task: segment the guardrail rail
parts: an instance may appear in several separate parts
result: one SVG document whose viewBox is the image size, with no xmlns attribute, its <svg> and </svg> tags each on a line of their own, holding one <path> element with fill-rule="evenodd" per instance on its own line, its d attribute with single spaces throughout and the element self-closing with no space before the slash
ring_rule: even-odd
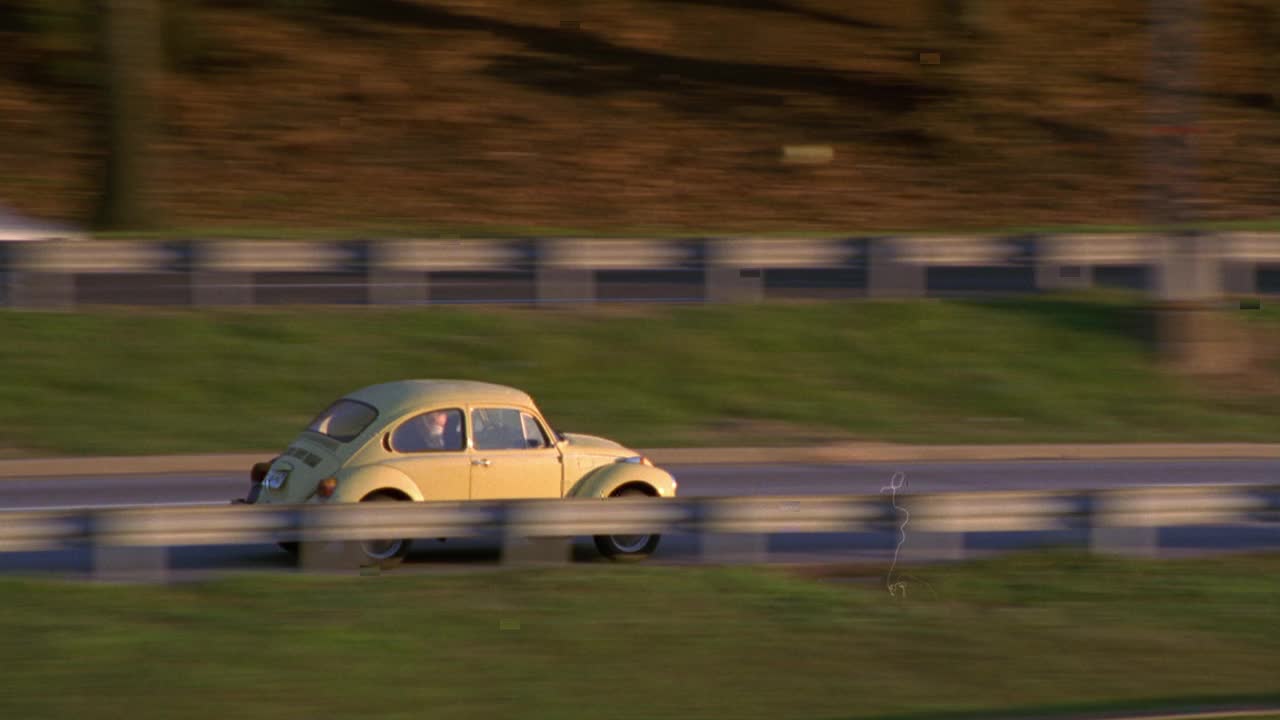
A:
<svg viewBox="0 0 1280 720">
<path fill-rule="evenodd" d="M 573 537 L 601 534 L 694 534 L 703 538 L 701 560 L 714 562 L 731 557 L 751 561 L 766 560 L 768 535 L 780 533 L 905 533 L 905 548 L 921 557 L 963 557 L 965 534 L 1074 530 L 1085 532 L 1092 552 L 1149 553 L 1157 551 L 1159 527 L 1264 524 L 1280 527 L 1280 485 L 1199 485 L 1082 491 L 968 492 L 920 494 L 768 496 L 658 499 L 575 499 L 280 506 L 233 504 L 204 507 L 154 507 L 0 512 L 0 553 L 27 553 L 92 548 L 95 574 L 105 577 L 141 567 L 163 574 L 169 547 L 222 546 L 298 541 L 315 550 L 303 556 L 303 568 L 328 569 L 358 566 L 349 542 L 381 538 L 500 537 L 504 563 L 567 562 Z"/>
<path fill-rule="evenodd" d="M 0 242 L 0 302 L 10 307 L 55 308 L 82 304 L 239 305 L 290 303 L 401 305 L 465 302 L 551 304 L 611 301 L 754 302 L 771 297 L 916 297 L 928 295 L 1036 292 L 1118 285 L 1166 296 L 1251 294 L 1271 285 L 1271 274 L 1280 267 L 1280 233 L 1241 232 L 1166 234 L 1044 234 L 998 236 L 700 237 L 678 239 L 490 238 L 380 239 L 353 241 L 203 240 L 56 240 L 33 242 Z"/>
</svg>

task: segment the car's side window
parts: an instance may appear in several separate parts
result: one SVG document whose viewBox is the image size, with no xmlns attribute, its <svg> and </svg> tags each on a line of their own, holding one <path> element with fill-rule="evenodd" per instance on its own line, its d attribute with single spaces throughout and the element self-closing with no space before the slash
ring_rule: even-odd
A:
<svg viewBox="0 0 1280 720">
<path fill-rule="evenodd" d="M 530 414 L 526 412 L 521 412 L 521 420 L 526 446 L 531 449 L 546 448 L 551 446 L 549 439 L 536 419 Z"/>
<path fill-rule="evenodd" d="M 479 450 L 527 449 L 547 446 L 545 436 L 533 426 L 537 433 L 531 437 L 538 438 L 537 444 L 530 444 L 530 436 L 526 435 L 525 418 L 529 415 L 516 409 L 500 408 L 476 408 L 472 412 L 474 447 Z"/>
<path fill-rule="evenodd" d="M 465 445 L 463 423 L 463 412 L 459 409 L 444 409 L 421 414 L 404 421 L 392 434 L 390 444 L 394 451 L 404 453 L 459 451 L 463 450 Z"/>
</svg>

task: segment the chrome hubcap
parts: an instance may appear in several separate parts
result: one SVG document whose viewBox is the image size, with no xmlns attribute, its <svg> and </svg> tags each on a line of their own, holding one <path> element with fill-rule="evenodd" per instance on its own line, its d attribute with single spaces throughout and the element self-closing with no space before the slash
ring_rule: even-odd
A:
<svg viewBox="0 0 1280 720">
<path fill-rule="evenodd" d="M 616 535 L 611 537 L 611 541 L 617 550 L 624 553 L 632 553 L 641 551 L 649 541 L 651 535 Z"/>
<path fill-rule="evenodd" d="M 365 555 L 374 560 L 385 560 L 393 557 L 397 555 L 403 545 L 403 540 L 377 540 L 362 543 L 363 548 Z"/>
</svg>

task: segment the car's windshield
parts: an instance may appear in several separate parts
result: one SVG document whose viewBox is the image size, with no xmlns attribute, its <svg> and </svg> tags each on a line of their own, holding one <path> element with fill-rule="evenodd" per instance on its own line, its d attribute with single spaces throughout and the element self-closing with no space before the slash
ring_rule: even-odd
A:
<svg viewBox="0 0 1280 720">
<path fill-rule="evenodd" d="M 306 430 L 322 434 L 343 443 L 353 440 L 372 423 L 378 414 L 376 409 L 365 403 L 348 399 L 342 399 L 333 404 L 313 420 Z"/>
</svg>

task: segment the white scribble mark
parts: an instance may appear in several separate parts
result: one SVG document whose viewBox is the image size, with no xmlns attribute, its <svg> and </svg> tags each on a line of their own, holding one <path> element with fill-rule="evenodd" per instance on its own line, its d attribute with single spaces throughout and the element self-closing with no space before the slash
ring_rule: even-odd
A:
<svg viewBox="0 0 1280 720">
<path fill-rule="evenodd" d="M 909 522 L 910 514 L 905 508 L 898 505 L 896 499 L 898 491 L 906 487 L 905 474 L 900 471 L 894 474 L 889 484 L 879 490 L 882 494 L 889 490 L 891 494 L 891 499 L 894 509 L 902 513 L 903 519 L 899 527 L 900 537 L 894 553 L 893 560 L 886 576 L 886 588 L 892 597 L 897 597 L 900 592 L 902 597 L 906 598 L 906 583 L 900 580 L 894 581 L 894 573 L 901 548 L 906 538 L 905 528 Z"/>
</svg>

